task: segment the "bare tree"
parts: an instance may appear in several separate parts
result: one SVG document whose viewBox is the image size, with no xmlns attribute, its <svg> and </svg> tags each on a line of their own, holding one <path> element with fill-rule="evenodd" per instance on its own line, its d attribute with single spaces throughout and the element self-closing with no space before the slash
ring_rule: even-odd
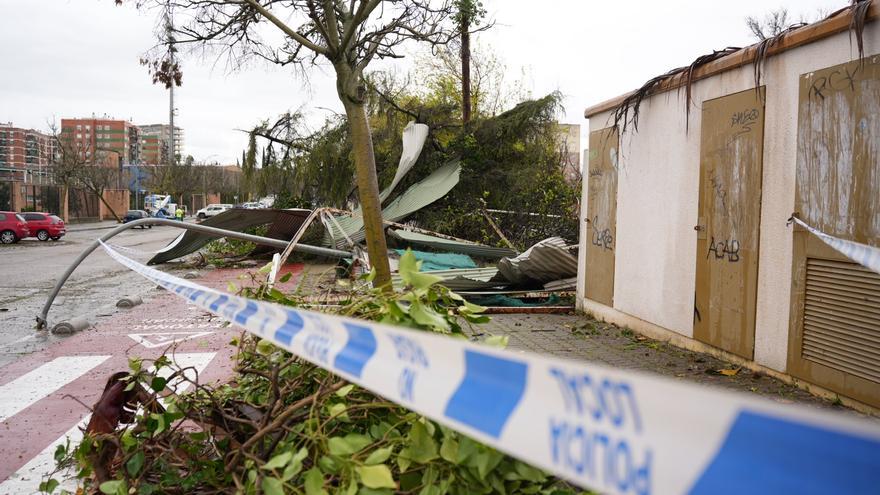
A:
<svg viewBox="0 0 880 495">
<path fill-rule="evenodd" d="M 746 18 L 746 24 L 754 37 L 759 41 L 775 37 L 786 31 L 806 25 L 810 23 L 827 17 L 829 13 L 828 9 L 819 8 L 815 11 L 813 16 L 806 14 L 801 14 L 795 21 L 791 16 L 789 12 L 786 8 L 780 8 L 766 14 L 762 19 L 755 16 L 750 16 Z"/>
<path fill-rule="evenodd" d="M 750 16 L 746 18 L 746 23 L 752 34 L 758 41 L 774 37 L 788 29 L 789 25 L 789 11 L 785 8 L 780 8 L 766 14 L 762 20 L 755 16 Z"/>
<path fill-rule="evenodd" d="M 53 173 L 56 181 L 63 186 L 63 201 L 66 206 L 69 196 L 69 187 L 80 187 L 95 195 L 104 205 L 117 221 L 122 221 L 105 197 L 105 191 L 119 179 L 117 167 L 113 165 L 107 150 L 95 149 L 87 142 L 74 140 L 71 135 L 65 135 L 53 122 L 50 126 L 50 131 L 56 144 L 57 158 L 53 167 Z M 117 154 L 117 160 L 123 158 Z"/>
<path fill-rule="evenodd" d="M 151 5 L 183 14 L 185 24 L 173 27 L 174 44 L 218 50 L 237 68 L 248 59 L 257 58 L 279 65 L 304 69 L 323 60 L 332 66 L 336 76 L 336 90 L 349 122 L 358 189 L 364 219 L 368 257 L 376 270 L 375 286 L 390 287 L 390 272 L 383 229 L 373 146 L 365 108 L 366 92 L 363 72 L 374 59 L 401 58 L 400 45 L 411 40 L 437 45 L 445 44 L 458 35 L 458 27 L 451 22 L 456 11 L 453 0 L 132 0 L 138 5 Z M 179 70 L 173 62 L 158 80 L 173 82 Z M 154 74 L 162 71 L 163 62 L 153 64 Z M 171 40 L 165 40 L 163 46 L 171 46 Z"/>
</svg>

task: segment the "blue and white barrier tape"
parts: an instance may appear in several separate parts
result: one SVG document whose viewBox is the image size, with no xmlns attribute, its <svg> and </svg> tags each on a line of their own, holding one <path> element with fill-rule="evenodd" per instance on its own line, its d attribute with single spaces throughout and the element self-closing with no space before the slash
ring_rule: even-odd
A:
<svg viewBox="0 0 880 495">
<path fill-rule="evenodd" d="M 500 350 L 449 337 L 287 307 L 226 294 L 142 265 L 104 246 L 112 258 L 172 292 L 313 363 L 386 398 L 576 484 L 608 494 L 649 494 L 878 493 L 880 482 L 880 424 L 839 414 L 782 405 L 743 394 L 722 391 L 630 371 L 520 352 Z"/>
<path fill-rule="evenodd" d="M 820 231 L 810 226 L 800 219 L 793 215 L 792 220 L 813 234 L 829 246 L 853 261 L 863 266 L 876 273 L 880 274 L 880 248 L 875 247 L 835 237 Z"/>
</svg>

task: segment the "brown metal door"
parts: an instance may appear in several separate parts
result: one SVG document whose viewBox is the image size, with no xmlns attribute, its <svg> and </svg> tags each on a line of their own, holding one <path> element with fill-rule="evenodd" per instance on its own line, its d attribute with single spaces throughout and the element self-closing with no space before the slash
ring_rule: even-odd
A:
<svg viewBox="0 0 880 495">
<path fill-rule="evenodd" d="M 696 287 L 694 317 L 694 338 L 749 359 L 753 359 L 754 345 L 761 193 L 764 109 L 762 87 L 760 95 L 753 89 L 703 102 L 701 130 L 699 212 L 697 231 Z"/>
<path fill-rule="evenodd" d="M 874 246 L 880 246 L 880 167 L 880 118 L 880 56 L 869 57 L 800 75 L 795 211 L 806 224 L 832 236 Z M 880 276 L 847 258 L 804 229 L 795 226 L 793 238 L 792 306 L 788 353 L 788 371 L 793 375 L 873 406 L 880 407 Z"/>
<path fill-rule="evenodd" d="M 590 133 L 589 140 L 588 193 L 586 269 L 585 293 L 587 298 L 609 306 L 613 306 L 616 227 L 616 215 L 618 144 L 618 134 L 615 128 L 606 128 Z"/>
</svg>

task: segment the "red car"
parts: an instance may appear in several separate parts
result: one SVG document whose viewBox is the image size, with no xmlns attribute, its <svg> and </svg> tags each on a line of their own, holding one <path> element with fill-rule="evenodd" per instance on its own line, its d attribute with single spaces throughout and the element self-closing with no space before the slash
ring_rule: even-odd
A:
<svg viewBox="0 0 880 495">
<path fill-rule="evenodd" d="M 64 222 L 60 217 L 46 213 L 34 212 L 24 212 L 18 214 L 26 220 L 30 232 L 30 236 L 38 238 L 41 241 L 46 241 L 50 239 L 56 241 L 66 234 L 66 230 Z"/>
<path fill-rule="evenodd" d="M 4 211 L 0 211 L 0 241 L 4 244 L 9 244 L 17 242 L 21 239 L 30 236 L 30 231 L 26 220 L 18 214 L 14 212 Z"/>
</svg>

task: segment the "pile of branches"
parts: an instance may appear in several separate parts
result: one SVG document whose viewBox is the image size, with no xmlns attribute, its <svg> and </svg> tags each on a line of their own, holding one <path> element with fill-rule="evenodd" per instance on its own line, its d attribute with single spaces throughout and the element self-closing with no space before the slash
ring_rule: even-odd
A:
<svg viewBox="0 0 880 495">
<path fill-rule="evenodd" d="M 331 494 L 419 494 L 424 495 L 493 493 L 564 494 L 576 493 L 569 485 L 517 460 L 358 387 L 265 341 L 244 333 L 230 342 L 237 347 L 235 375 L 229 383 L 214 385 L 200 383 L 194 369 L 173 369 L 173 361 L 163 355 L 148 368 L 140 361 L 131 361 L 129 372 L 113 375 L 83 441 L 75 446 L 61 446 L 56 454 L 61 469 L 75 468 L 87 493 L 138 494 L 296 493 L 310 495 Z M 408 291 L 397 295 L 369 289 L 361 290 L 339 306 L 338 313 L 462 336 L 461 322 L 486 322 L 478 307 L 463 301 L 418 268 L 411 254 L 402 261 Z M 299 294 L 285 294 L 264 286 L 243 290 L 243 294 L 288 304 L 303 304 Z M 191 392 L 178 395 L 166 392 L 176 383 L 189 383 Z M 50 493 L 60 486 L 53 477 L 41 486 Z"/>
</svg>

